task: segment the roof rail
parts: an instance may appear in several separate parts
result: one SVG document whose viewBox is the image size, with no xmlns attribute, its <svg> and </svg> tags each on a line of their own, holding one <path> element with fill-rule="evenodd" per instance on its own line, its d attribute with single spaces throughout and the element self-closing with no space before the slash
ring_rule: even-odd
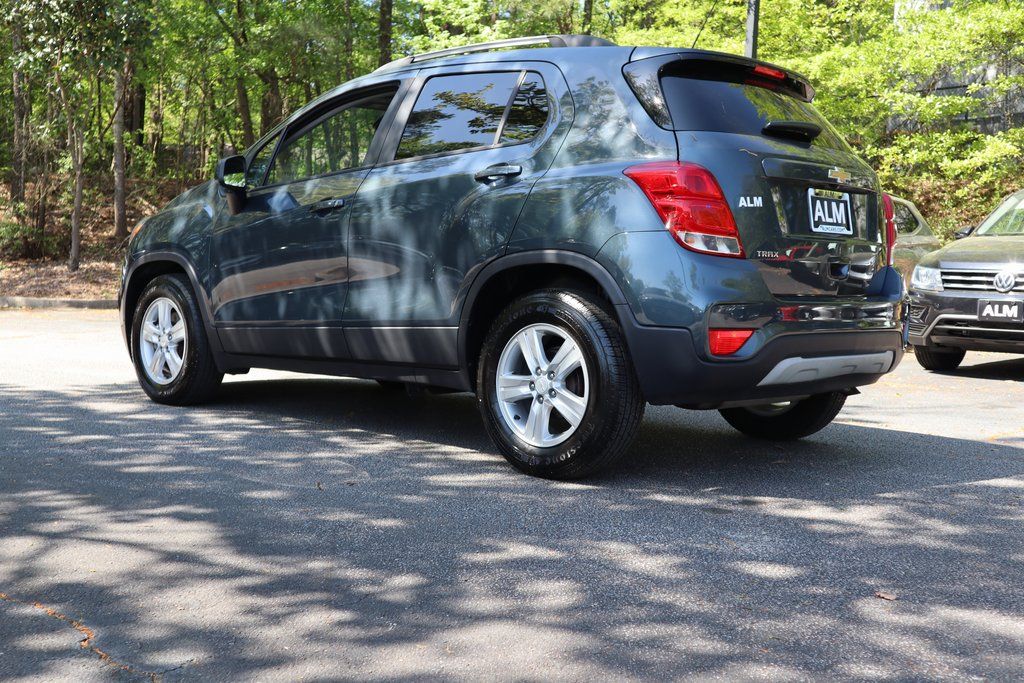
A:
<svg viewBox="0 0 1024 683">
<path fill-rule="evenodd" d="M 388 63 L 378 68 L 374 73 L 389 70 L 419 62 L 452 56 L 497 50 L 509 48 L 535 46 L 560 47 L 580 47 L 615 46 L 616 44 L 608 40 L 588 35 L 572 34 L 554 34 L 507 39 L 450 48 L 403 57 Z"/>
</svg>

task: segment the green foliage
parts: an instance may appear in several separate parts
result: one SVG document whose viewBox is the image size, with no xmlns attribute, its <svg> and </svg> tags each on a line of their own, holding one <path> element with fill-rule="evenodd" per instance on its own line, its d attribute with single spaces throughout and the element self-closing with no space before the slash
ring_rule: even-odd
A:
<svg viewBox="0 0 1024 683">
<path fill-rule="evenodd" d="M 12 256 L 16 258 L 23 258 L 38 257 L 57 252 L 64 236 L 50 233 L 40 233 L 36 227 L 22 224 L 16 221 L 0 218 L 0 256 Z"/>
<path fill-rule="evenodd" d="M 31 85 L 30 148 L 32 175 L 71 172 L 67 117 L 82 130 L 86 171 L 101 178 L 110 168 L 113 74 L 128 62 L 140 99 L 136 128 L 128 130 L 129 173 L 136 177 L 190 180 L 208 175 L 219 156 L 240 149 L 309 100 L 377 66 L 379 2 L 375 0 L 0 0 L 9 30 L 18 29 L 25 40 L 18 51 L 7 37 L 0 42 L 0 131 L 12 130 L 11 71 L 20 68 Z M 874 164 L 887 188 L 918 203 L 928 217 L 943 226 L 977 220 L 1003 192 L 1020 183 L 1024 158 L 1024 132 L 1019 112 L 1024 96 L 1024 15 L 1019 0 L 954 0 L 942 9 L 928 10 L 936 4 L 887 0 L 762 0 L 760 57 L 806 74 L 817 89 L 816 105 L 860 154 Z M 552 2 L 548 0 L 394 0 L 393 56 L 481 41 L 535 34 L 581 32 L 588 23 L 593 33 L 624 44 L 690 47 L 699 36 L 698 47 L 738 53 L 743 49 L 746 0 L 608 0 Z M 0 167 L 12 168 L 12 139 L 0 135 Z M 30 214 L 37 199 L 27 198 L 23 213 Z M 62 108 L 58 84 L 70 106 Z"/>
</svg>

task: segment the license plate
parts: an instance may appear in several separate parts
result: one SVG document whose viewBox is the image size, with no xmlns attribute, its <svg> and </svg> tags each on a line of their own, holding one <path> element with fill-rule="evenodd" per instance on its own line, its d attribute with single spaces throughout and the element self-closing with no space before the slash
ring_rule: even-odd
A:
<svg viewBox="0 0 1024 683">
<path fill-rule="evenodd" d="M 984 322 L 1024 322 L 1024 302 L 1020 301 L 992 300 L 980 300 L 978 303 L 978 320 Z"/>
<path fill-rule="evenodd" d="M 853 235 L 853 226 L 850 198 L 848 193 L 812 188 L 808 188 L 808 194 L 811 231 L 815 233 L 835 235 Z"/>
</svg>

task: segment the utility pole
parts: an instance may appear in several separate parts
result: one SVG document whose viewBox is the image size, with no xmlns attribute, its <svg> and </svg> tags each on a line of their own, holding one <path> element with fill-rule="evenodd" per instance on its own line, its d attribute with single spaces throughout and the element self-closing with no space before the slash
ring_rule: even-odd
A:
<svg viewBox="0 0 1024 683">
<path fill-rule="evenodd" d="M 745 56 L 752 59 L 757 59 L 759 11 L 760 0 L 747 0 L 746 40 L 745 45 Z"/>
</svg>

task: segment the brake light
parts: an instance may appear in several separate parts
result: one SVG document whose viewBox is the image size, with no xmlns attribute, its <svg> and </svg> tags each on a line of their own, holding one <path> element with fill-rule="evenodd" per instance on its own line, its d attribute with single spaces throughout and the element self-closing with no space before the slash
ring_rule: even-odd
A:
<svg viewBox="0 0 1024 683">
<path fill-rule="evenodd" d="M 786 75 L 784 71 L 764 65 L 758 64 L 753 69 L 754 74 L 759 76 L 781 81 L 786 79 Z"/>
<path fill-rule="evenodd" d="M 711 354 L 717 356 L 727 356 L 736 353 L 746 342 L 753 334 L 755 330 L 751 329 L 711 329 L 709 332 L 709 346 Z"/>
<path fill-rule="evenodd" d="M 731 211 L 720 187 L 713 175 L 706 169 L 696 164 L 675 162 L 653 162 L 631 167 L 624 171 L 645 193 L 674 239 L 683 247 L 698 252 L 740 258 L 745 257 L 739 234 Z"/>
<path fill-rule="evenodd" d="M 890 195 L 883 193 L 882 196 L 884 212 L 887 258 L 887 265 L 894 266 L 895 248 L 897 241 L 897 231 L 895 221 L 894 203 Z"/>
</svg>

